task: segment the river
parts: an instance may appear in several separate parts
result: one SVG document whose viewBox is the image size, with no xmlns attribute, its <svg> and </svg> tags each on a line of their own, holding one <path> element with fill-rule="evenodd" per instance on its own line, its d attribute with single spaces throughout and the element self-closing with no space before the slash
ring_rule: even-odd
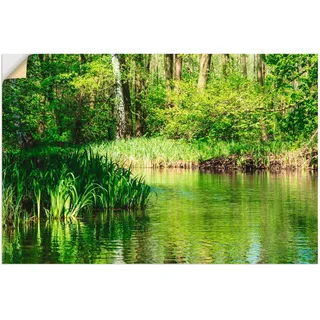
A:
<svg viewBox="0 0 320 320">
<path fill-rule="evenodd" d="M 3 230 L 2 263 L 189 263 L 223 264 L 246 263 L 252 264 L 259 263 L 277 264 L 282 263 L 318 263 L 318 221 L 317 206 L 318 192 L 317 174 L 308 172 L 280 173 L 257 172 L 249 174 L 239 172 L 229 173 L 205 173 L 195 170 L 161 169 L 163 170 L 137 170 L 135 174 L 144 175 L 147 183 L 152 186 L 152 193 L 146 209 L 138 212 L 116 211 L 109 213 L 86 214 L 74 221 L 45 221 L 24 223 L 14 229 Z"/>
</svg>

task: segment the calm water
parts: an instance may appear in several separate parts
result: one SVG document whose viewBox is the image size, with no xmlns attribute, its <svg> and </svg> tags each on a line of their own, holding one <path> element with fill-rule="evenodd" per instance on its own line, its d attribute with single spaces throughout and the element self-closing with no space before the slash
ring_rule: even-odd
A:
<svg viewBox="0 0 320 320">
<path fill-rule="evenodd" d="M 3 233 L 3 263 L 9 263 L 317 263 L 318 258 L 317 207 L 317 176 L 309 173 L 292 173 L 272 174 L 266 173 L 244 174 L 240 173 L 226 174 L 203 173 L 196 171 L 174 170 L 140 171 L 154 190 L 147 208 L 144 212 L 118 212 L 88 216 L 73 222 L 66 223 L 57 221 L 25 224 L 16 229 Z"/>
</svg>

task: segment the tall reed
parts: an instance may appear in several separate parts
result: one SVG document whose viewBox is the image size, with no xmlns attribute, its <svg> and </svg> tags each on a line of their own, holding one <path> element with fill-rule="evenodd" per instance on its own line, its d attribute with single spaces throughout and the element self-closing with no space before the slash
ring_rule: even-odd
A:
<svg viewBox="0 0 320 320">
<path fill-rule="evenodd" d="M 313 150 L 317 150 L 317 145 L 310 146 L 306 147 L 306 142 L 301 142 L 297 143 L 273 140 L 263 141 L 218 141 L 207 139 L 196 141 L 175 140 L 162 137 L 144 138 L 144 137 L 126 140 L 119 140 L 91 145 L 92 149 L 103 155 L 107 154 L 109 159 L 113 159 L 125 167 L 142 167 L 147 168 L 178 167 L 186 168 L 197 167 L 199 163 L 205 160 L 221 157 L 237 156 L 239 167 L 245 164 L 248 159 L 252 160 L 254 164 L 258 166 L 262 165 L 267 168 L 275 157 L 283 162 L 283 166 L 289 166 L 295 163 L 304 168 L 307 168 L 313 165 L 312 160 L 308 156 Z M 307 152 L 306 153 L 306 149 L 311 149 Z"/>
<path fill-rule="evenodd" d="M 3 206 L 3 223 L 11 219 L 15 221 L 24 213 L 39 219 L 44 215 L 50 219 L 75 218 L 85 207 L 91 210 L 104 210 L 126 208 L 136 208 L 145 206 L 150 192 L 150 187 L 146 185 L 142 178 L 134 177 L 130 169 L 124 169 L 116 162 L 109 160 L 107 156 L 95 152 L 91 149 L 77 150 L 60 154 L 56 153 L 42 154 L 38 157 L 34 154 L 22 153 L 13 156 L 8 154 L 4 155 L 3 166 L 3 198 L 6 202 Z"/>
</svg>

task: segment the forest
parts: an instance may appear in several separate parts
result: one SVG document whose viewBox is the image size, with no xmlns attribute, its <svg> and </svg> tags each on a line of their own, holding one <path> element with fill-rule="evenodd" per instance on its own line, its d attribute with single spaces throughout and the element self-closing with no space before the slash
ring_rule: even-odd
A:
<svg viewBox="0 0 320 320">
<path fill-rule="evenodd" d="M 36 54 L 28 57 L 27 78 L 5 80 L 3 84 L 2 119 L 2 193 L 3 261 L 7 263 L 286 263 L 313 263 L 317 262 L 316 181 L 317 174 L 318 92 L 318 56 L 314 54 Z"/>
<path fill-rule="evenodd" d="M 317 102 L 318 56 L 313 54 L 258 54 L 252 55 L 236 54 L 132 54 L 100 55 L 96 54 L 44 55 L 38 54 L 29 57 L 26 79 L 6 80 L 3 86 L 3 151 L 9 151 L 37 146 L 76 146 L 138 137 L 171 139 L 182 141 L 188 144 L 204 144 L 213 147 L 218 144 L 237 146 L 240 153 L 250 140 L 252 151 L 256 145 L 264 146 L 278 144 L 278 152 L 284 146 L 295 149 L 315 141 L 317 126 Z"/>
<path fill-rule="evenodd" d="M 5 80 L 3 84 L 3 107 L 2 111 L 3 131 L 2 141 L 3 155 L 3 194 L 6 201 L 3 205 L 3 221 L 10 220 L 19 212 L 35 212 L 38 218 L 45 213 L 49 216 L 76 216 L 84 207 L 107 208 L 139 207 L 146 204 L 150 189 L 143 180 L 132 175 L 132 168 L 141 167 L 158 168 L 169 167 L 229 170 L 282 169 L 317 169 L 318 56 L 314 54 L 36 54 L 28 57 L 27 78 Z M 50 186 L 45 185 L 49 175 L 51 182 Z"/>
</svg>

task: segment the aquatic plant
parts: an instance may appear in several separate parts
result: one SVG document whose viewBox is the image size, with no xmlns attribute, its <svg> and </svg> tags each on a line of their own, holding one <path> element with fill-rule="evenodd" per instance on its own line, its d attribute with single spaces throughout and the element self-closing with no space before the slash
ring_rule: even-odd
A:
<svg viewBox="0 0 320 320">
<path fill-rule="evenodd" d="M 9 219 L 16 221 L 22 213 L 40 219 L 44 212 L 49 219 L 74 218 L 86 207 L 92 210 L 106 210 L 122 208 L 136 208 L 145 206 L 150 192 L 150 187 L 146 185 L 141 177 L 134 177 L 130 169 L 121 168 L 115 161 L 110 161 L 106 155 L 102 156 L 90 149 L 84 150 L 78 149 L 67 153 L 50 153 L 37 156 L 33 153 L 8 154 L 4 155 L 3 187 L 3 198 L 5 202 L 3 206 L 3 223 Z"/>
<path fill-rule="evenodd" d="M 36 205 L 37 215 L 38 219 L 40 219 L 41 205 L 41 188 L 38 180 L 37 179 L 33 179 L 32 181 L 34 194 L 36 201 Z"/>
</svg>

